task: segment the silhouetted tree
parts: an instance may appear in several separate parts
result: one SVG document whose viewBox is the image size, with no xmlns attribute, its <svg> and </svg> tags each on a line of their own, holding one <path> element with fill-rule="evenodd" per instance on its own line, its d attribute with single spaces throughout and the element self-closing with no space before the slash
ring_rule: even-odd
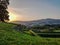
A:
<svg viewBox="0 0 60 45">
<path fill-rule="evenodd" d="M 9 3 L 9 0 L 0 0 L 0 21 L 5 22 L 5 20 L 9 20 L 9 16 L 8 13 L 10 13 L 6 10 Z"/>
</svg>

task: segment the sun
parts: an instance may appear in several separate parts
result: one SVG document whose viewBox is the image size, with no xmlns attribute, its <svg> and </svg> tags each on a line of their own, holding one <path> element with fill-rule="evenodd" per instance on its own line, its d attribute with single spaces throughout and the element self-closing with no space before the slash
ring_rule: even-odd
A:
<svg viewBox="0 0 60 45">
<path fill-rule="evenodd" d="M 18 13 L 12 8 L 9 7 L 8 9 L 9 13 L 9 22 L 18 21 L 23 21 L 24 20 L 24 16 L 21 15 L 23 14 Z"/>
<path fill-rule="evenodd" d="M 9 14 L 9 18 L 10 22 L 13 21 L 17 20 L 16 19 L 16 15 L 10 12 Z"/>
</svg>

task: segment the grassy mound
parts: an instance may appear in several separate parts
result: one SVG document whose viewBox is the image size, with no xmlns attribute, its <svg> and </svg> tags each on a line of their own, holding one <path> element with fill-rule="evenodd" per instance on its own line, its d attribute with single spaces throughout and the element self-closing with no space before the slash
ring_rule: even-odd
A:
<svg viewBox="0 0 60 45">
<path fill-rule="evenodd" d="M 32 36 L 27 34 L 21 33 L 13 29 L 13 26 L 16 26 L 14 24 L 2 23 L 0 23 L 0 45 L 60 45 L 60 38 L 44 38 L 37 36 Z"/>
</svg>

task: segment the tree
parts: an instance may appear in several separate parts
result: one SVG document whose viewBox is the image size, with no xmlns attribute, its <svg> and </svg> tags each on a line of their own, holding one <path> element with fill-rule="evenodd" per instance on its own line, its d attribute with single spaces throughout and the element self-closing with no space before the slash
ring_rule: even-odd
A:
<svg viewBox="0 0 60 45">
<path fill-rule="evenodd" d="M 9 4 L 9 0 L 3 0 L 1 1 L 0 2 L 0 21 L 5 22 L 5 20 L 9 20 L 9 14 L 8 16 L 9 12 L 6 10 L 8 5 L 6 4 Z"/>
</svg>

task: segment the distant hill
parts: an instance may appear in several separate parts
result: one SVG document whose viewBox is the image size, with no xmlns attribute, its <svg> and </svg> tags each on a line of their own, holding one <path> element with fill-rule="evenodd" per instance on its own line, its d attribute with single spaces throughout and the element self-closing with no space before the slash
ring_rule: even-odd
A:
<svg viewBox="0 0 60 45">
<path fill-rule="evenodd" d="M 48 25 L 56 24 L 60 24 L 60 19 L 40 19 L 42 20 L 38 20 L 28 21 L 16 21 L 13 23 L 21 24 L 29 26 L 37 25 L 41 25 L 50 24 Z"/>
</svg>

